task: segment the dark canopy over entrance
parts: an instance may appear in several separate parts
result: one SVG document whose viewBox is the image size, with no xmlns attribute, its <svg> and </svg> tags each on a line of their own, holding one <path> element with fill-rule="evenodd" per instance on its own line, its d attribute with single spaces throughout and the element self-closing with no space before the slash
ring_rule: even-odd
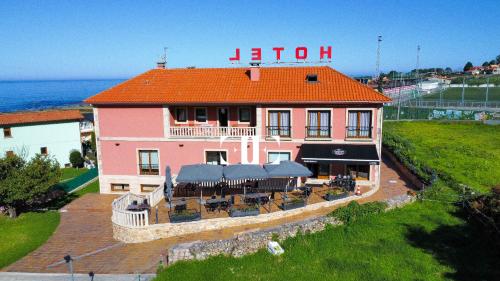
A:
<svg viewBox="0 0 500 281">
<path fill-rule="evenodd" d="M 375 145 L 371 144 L 307 144 L 303 144 L 300 149 L 301 160 L 306 163 L 323 163 L 328 162 L 330 163 L 334 162 L 344 164 L 356 164 L 377 165 L 381 162 Z"/>
</svg>

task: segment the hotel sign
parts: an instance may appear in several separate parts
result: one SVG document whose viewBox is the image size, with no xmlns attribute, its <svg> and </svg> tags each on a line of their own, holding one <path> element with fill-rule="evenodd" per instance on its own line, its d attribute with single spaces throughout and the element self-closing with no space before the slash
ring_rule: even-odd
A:
<svg viewBox="0 0 500 281">
<path fill-rule="evenodd" d="M 307 60 L 309 56 L 309 52 L 307 47 L 300 46 L 295 48 L 294 52 L 296 60 Z M 320 61 L 325 59 L 330 61 L 332 57 L 332 46 L 321 46 L 319 49 L 319 57 Z M 260 62 L 262 59 L 262 48 L 251 48 L 251 61 Z M 272 50 L 274 52 L 276 61 L 279 62 L 282 60 L 282 53 L 286 52 L 284 47 L 273 47 Z M 241 59 L 241 55 L 240 48 L 236 48 L 234 56 L 228 59 L 232 62 L 239 62 Z"/>
</svg>

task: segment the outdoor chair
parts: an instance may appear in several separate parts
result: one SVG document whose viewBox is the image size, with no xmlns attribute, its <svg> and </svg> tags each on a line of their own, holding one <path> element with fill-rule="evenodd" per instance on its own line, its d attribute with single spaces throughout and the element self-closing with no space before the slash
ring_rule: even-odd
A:
<svg viewBox="0 0 500 281">
<path fill-rule="evenodd" d="M 220 204 L 220 209 L 224 211 L 227 211 L 229 207 L 229 203 L 226 201 L 222 201 Z"/>
<path fill-rule="evenodd" d="M 144 199 L 143 202 L 144 205 L 149 205 L 148 200 L 149 199 Z"/>
<path fill-rule="evenodd" d="M 132 205 L 135 205 L 133 206 L 138 205 L 138 201 L 137 200 L 134 200 L 132 201 Z"/>
</svg>

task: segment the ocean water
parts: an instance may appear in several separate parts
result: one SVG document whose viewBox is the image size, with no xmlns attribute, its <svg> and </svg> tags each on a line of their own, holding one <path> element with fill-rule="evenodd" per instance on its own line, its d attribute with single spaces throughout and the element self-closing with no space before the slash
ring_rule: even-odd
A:
<svg viewBox="0 0 500 281">
<path fill-rule="evenodd" d="M 114 79 L 112 80 L 80 80 L 36 81 L 0 81 L 0 112 L 9 112 L 27 110 L 37 110 L 83 104 L 83 100 L 115 85 L 124 81 L 123 79 Z"/>
</svg>

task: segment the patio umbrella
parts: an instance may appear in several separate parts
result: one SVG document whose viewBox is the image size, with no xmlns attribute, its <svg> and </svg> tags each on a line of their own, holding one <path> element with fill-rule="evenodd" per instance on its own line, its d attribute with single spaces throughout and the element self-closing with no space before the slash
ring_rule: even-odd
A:
<svg viewBox="0 0 500 281">
<path fill-rule="evenodd" d="M 195 164 L 191 165 L 186 165 L 182 166 L 177 177 L 177 182 L 184 183 L 198 183 L 209 182 L 213 183 L 222 181 L 223 175 L 223 167 L 219 165 L 201 164 Z M 201 213 L 202 197 L 202 188 L 200 188 L 200 211 Z"/>
<path fill-rule="evenodd" d="M 270 178 L 281 178 L 302 177 L 311 176 L 312 172 L 304 166 L 296 162 L 292 161 L 280 161 L 280 164 L 264 164 L 264 168 L 267 172 Z M 285 188 L 285 193 L 287 193 L 288 183 Z"/>
<path fill-rule="evenodd" d="M 265 164 L 264 167 L 268 174 L 270 178 L 291 177 L 304 177 L 311 176 L 312 172 L 304 166 L 296 162 L 292 161 L 280 161 L 280 164 Z"/>
<path fill-rule="evenodd" d="M 268 178 L 268 174 L 260 165 L 252 164 L 236 164 L 232 165 L 226 166 L 223 169 L 223 174 L 225 179 L 230 180 L 240 180 L 245 179 L 247 180 L 266 179 Z M 246 194 L 246 188 L 244 185 L 244 194 Z"/>
<path fill-rule="evenodd" d="M 182 166 L 177 177 L 177 182 L 186 183 L 192 183 L 213 182 L 218 182 L 222 180 L 223 170 L 222 166 L 217 165 L 203 164 L 195 164 L 191 165 L 186 165 Z"/>
<path fill-rule="evenodd" d="M 171 208 L 173 191 L 173 185 L 172 181 L 171 172 L 170 166 L 167 165 L 165 172 L 166 179 L 165 180 L 164 189 L 164 193 L 166 196 L 169 202 L 169 206 L 171 210 Z"/>
</svg>

